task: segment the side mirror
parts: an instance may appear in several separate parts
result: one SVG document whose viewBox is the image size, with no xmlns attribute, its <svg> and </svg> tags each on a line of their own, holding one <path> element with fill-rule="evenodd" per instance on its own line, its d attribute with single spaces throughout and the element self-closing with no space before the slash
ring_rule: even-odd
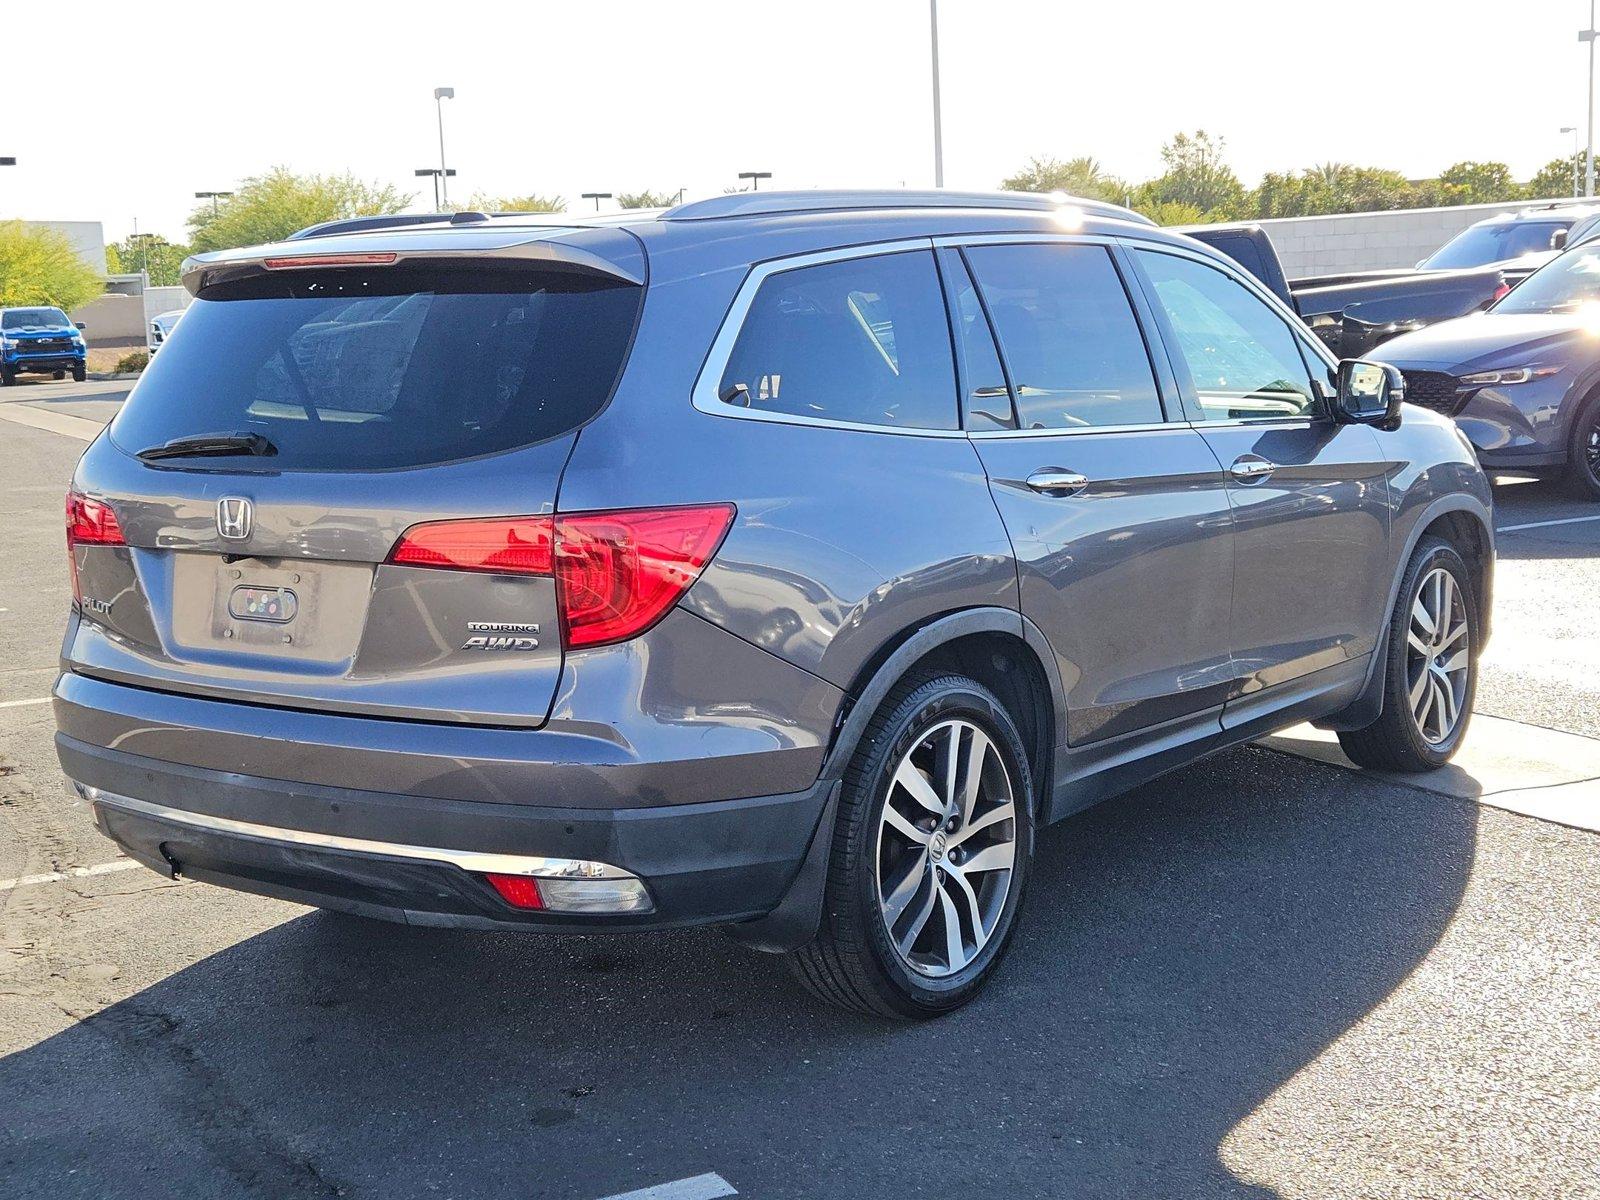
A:
<svg viewBox="0 0 1600 1200">
<path fill-rule="evenodd" d="M 1569 231 L 1566 229 L 1559 229 L 1551 234 L 1549 245 L 1551 250 L 1560 250 L 1564 248 L 1568 245 L 1569 237 Z"/>
<path fill-rule="evenodd" d="M 83 322 L 74 322 L 74 325 L 77 330 L 82 331 L 86 331 L 86 324 Z"/>
<path fill-rule="evenodd" d="M 1391 365 L 1355 359 L 1345 359 L 1339 364 L 1337 393 L 1333 405 L 1335 418 L 1342 423 L 1371 425 L 1389 428 L 1397 427 L 1400 420 L 1400 407 L 1405 398 L 1405 381 L 1402 373 Z"/>
</svg>

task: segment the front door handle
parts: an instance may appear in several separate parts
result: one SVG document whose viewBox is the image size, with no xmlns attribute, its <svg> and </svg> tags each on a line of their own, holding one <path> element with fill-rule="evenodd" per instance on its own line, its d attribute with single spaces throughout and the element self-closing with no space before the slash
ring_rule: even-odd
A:
<svg viewBox="0 0 1600 1200">
<path fill-rule="evenodd" d="M 1230 474 L 1241 483 L 1252 483 L 1261 481 L 1266 479 L 1279 469 L 1277 464 L 1257 456 L 1242 456 L 1234 461 L 1230 468 Z"/>
<path fill-rule="evenodd" d="M 1034 491 L 1055 496 L 1068 496 L 1076 494 L 1086 488 L 1089 482 L 1086 476 L 1072 471 L 1050 468 L 1046 468 L 1034 472 L 1026 478 L 1026 485 Z"/>
</svg>

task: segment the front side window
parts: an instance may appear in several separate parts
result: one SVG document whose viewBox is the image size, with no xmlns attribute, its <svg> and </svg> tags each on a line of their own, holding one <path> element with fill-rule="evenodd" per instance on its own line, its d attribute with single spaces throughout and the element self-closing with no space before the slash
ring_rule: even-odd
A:
<svg viewBox="0 0 1600 1200">
<path fill-rule="evenodd" d="M 1540 314 L 1591 311 L 1600 301 L 1600 245 L 1586 244 L 1566 253 L 1534 273 L 1508 293 L 1491 311 L 1498 313 Z"/>
<path fill-rule="evenodd" d="M 1309 371 L 1288 325 L 1262 300 L 1224 272 L 1194 260 L 1167 253 L 1138 250 L 1139 259 L 1174 332 L 1178 350 L 1190 374 L 1203 419 L 1218 420 L 1303 416 L 1316 406 Z"/>
<path fill-rule="evenodd" d="M 1107 249 L 1099 245 L 1021 244 L 970 247 L 965 253 L 988 308 L 1011 378 L 1021 430 L 1088 428 L 1161 422 L 1163 414 L 1147 350 L 1128 298 Z"/>
<path fill-rule="evenodd" d="M 955 371 L 941 288 L 931 252 L 922 251 L 855 258 L 776 272 L 762 282 L 745 318 L 717 389 L 720 401 L 753 411 L 891 428 L 954 430 L 957 426 Z"/>
</svg>

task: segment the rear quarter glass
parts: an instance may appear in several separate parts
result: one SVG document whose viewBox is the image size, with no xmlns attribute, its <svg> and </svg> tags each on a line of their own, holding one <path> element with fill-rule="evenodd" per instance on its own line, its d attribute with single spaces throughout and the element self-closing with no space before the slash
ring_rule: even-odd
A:
<svg viewBox="0 0 1600 1200">
<path fill-rule="evenodd" d="M 605 404 L 623 367 L 645 289 L 557 272 L 406 265 L 391 268 L 347 269 L 251 277 L 186 310 L 182 335 L 165 343 L 110 429 L 114 444 L 130 454 L 198 433 L 258 433 L 277 449 L 265 457 L 164 459 L 165 467 L 271 471 L 388 469 L 423 466 L 501 452 L 566 434 L 591 418 Z"/>
</svg>

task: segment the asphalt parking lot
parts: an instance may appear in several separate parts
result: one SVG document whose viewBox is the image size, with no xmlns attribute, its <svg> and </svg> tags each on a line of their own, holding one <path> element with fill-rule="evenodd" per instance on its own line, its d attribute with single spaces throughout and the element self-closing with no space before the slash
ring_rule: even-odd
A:
<svg viewBox="0 0 1600 1200">
<path fill-rule="evenodd" d="M 48 698 L 68 595 L 60 502 L 85 434 L 113 413 L 127 385 L 34 383 L 0 394 L 0 1175 L 5 1195 L 606 1197 L 664 1184 L 657 1197 L 1224 1197 L 1600 1197 L 1600 819 L 1600 778 L 1569 788 L 1571 823 L 1543 820 L 1264 747 L 1234 750 L 1048 830 L 1019 941 L 994 987 L 957 1015 L 915 1028 L 834 1012 L 799 993 L 779 960 L 742 951 L 712 930 L 649 937 L 520 937 L 375 926 L 121 867 L 56 767 Z M 1535 481 L 1499 485 L 1496 630 L 1479 688 L 1478 711 L 1525 727 L 1591 737 L 1600 721 L 1600 512 Z"/>
</svg>

